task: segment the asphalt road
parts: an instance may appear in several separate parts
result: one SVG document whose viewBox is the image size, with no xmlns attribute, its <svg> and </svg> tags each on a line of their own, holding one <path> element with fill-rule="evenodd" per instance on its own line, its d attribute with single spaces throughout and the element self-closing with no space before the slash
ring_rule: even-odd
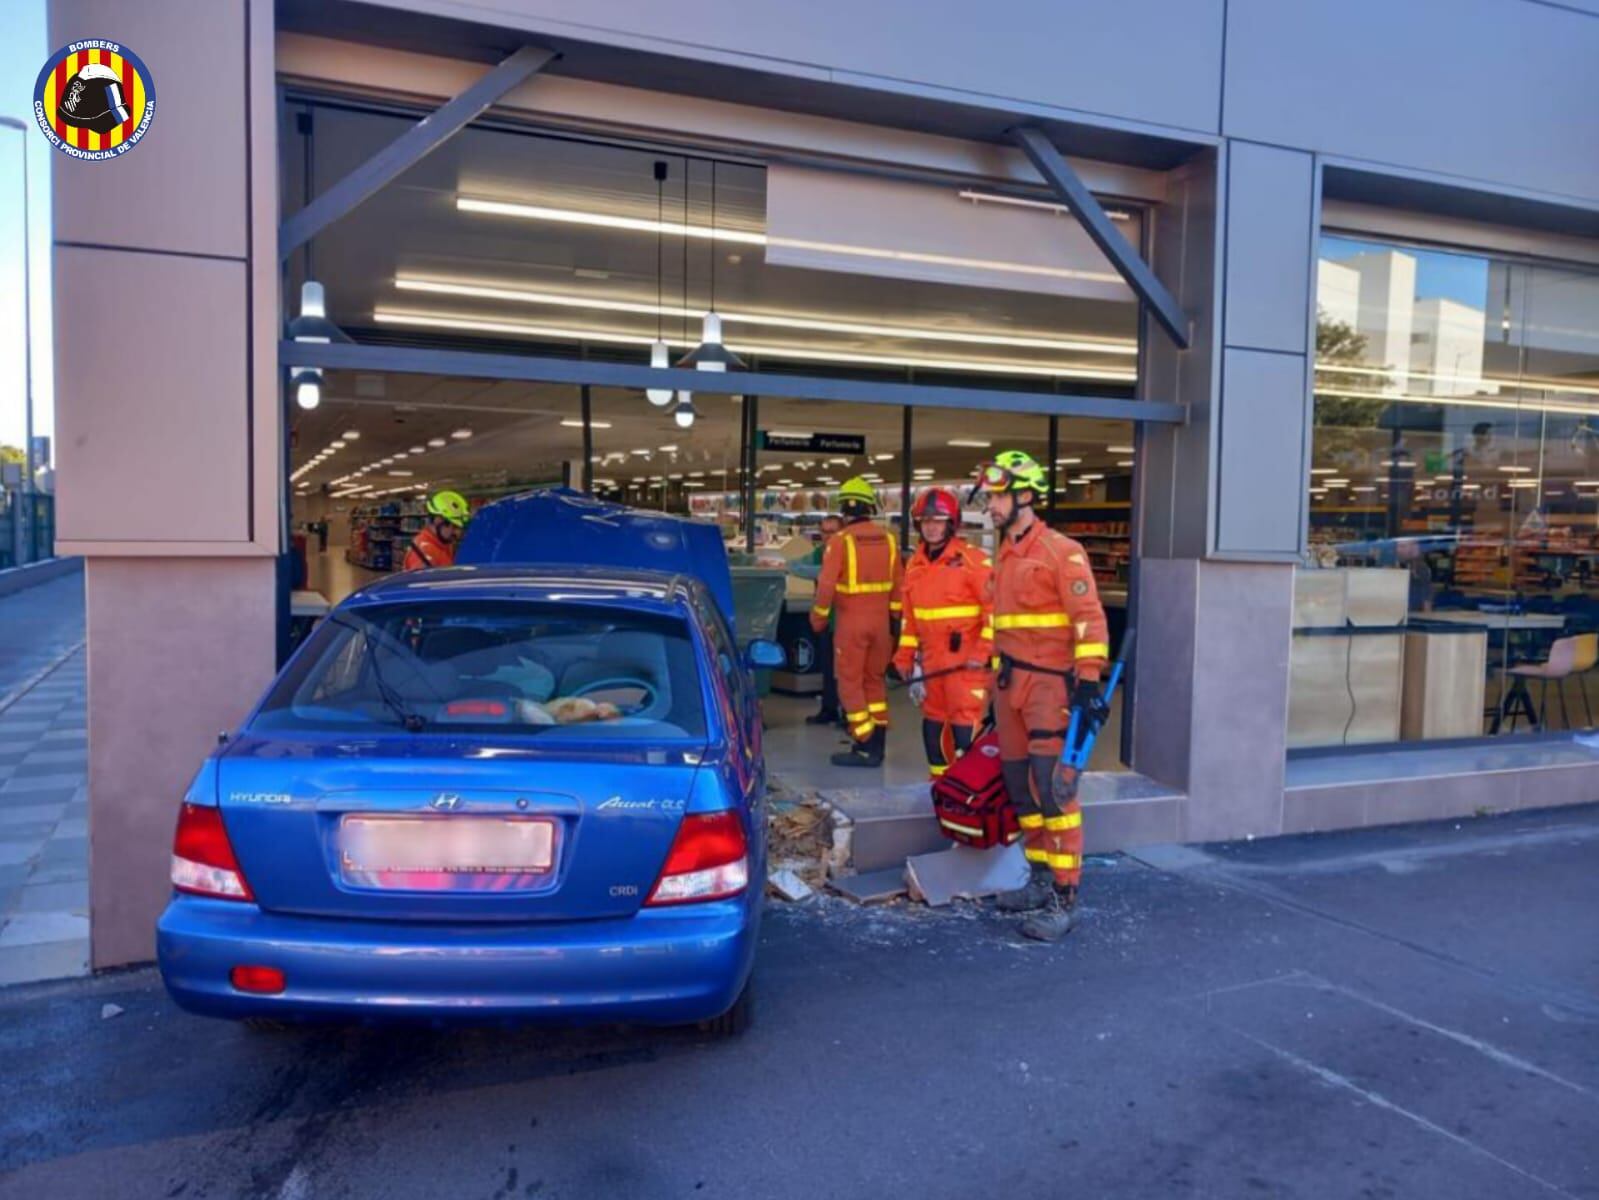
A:
<svg viewBox="0 0 1599 1200">
<path fill-rule="evenodd" d="M 737 1042 L 711 1045 L 683 1032 L 327 1029 L 266 1036 L 175 1012 L 150 971 L 0 991 L 0 1054 L 8 1101 L 0 1110 L 0 1197 L 781 1197 L 1450 1197 L 1599 1197 L 1599 808 L 1225 847 L 1156 868 L 1123 858 L 1091 870 L 1086 927 L 1058 948 L 1022 945 L 1005 921 L 987 914 L 772 908 L 765 930 L 757 1028 Z"/>
</svg>

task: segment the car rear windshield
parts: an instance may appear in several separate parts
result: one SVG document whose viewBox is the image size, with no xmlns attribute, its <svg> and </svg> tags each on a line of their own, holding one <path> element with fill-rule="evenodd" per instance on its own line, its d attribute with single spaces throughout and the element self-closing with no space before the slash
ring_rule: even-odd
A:
<svg viewBox="0 0 1599 1200">
<path fill-rule="evenodd" d="M 704 738 L 705 716 L 694 648 L 686 622 L 674 617 L 571 605 L 440 600 L 336 610 L 321 624 L 289 670 L 277 681 L 251 727 L 256 732 L 297 731 L 487 733 L 555 740 L 632 739 L 654 741 Z"/>
</svg>

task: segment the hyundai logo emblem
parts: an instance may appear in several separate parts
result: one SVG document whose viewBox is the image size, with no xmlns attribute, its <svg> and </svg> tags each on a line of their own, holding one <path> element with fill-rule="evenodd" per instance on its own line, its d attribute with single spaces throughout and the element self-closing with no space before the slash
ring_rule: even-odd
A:
<svg viewBox="0 0 1599 1200">
<path fill-rule="evenodd" d="M 449 793 L 440 793 L 429 803 L 432 808 L 442 811 L 453 811 L 461 805 L 461 799 L 458 795 Z"/>
</svg>

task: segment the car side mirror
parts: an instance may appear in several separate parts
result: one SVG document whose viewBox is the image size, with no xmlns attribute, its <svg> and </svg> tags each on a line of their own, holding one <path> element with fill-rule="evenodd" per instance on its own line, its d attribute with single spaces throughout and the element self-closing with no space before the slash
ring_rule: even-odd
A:
<svg viewBox="0 0 1599 1200">
<path fill-rule="evenodd" d="M 778 643 L 763 639 L 754 639 L 749 644 L 746 651 L 746 662 L 753 669 L 775 669 L 785 667 L 787 660 L 786 653 Z"/>
</svg>

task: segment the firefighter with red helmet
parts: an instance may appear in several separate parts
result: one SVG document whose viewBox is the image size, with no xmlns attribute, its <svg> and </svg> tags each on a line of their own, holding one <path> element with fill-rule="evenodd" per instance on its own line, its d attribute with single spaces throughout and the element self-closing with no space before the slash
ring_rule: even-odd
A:
<svg viewBox="0 0 1599 1200">
<path fill-rule="evenodd" d="M 1064 739 L 1073 709 L 1084 727 L 1097 728 L 1108 714 L 1098 684 L 1109 655 L 1108 625 L 1086 553 L 1080 543 L 1046 526 L 1033 507 L 1049 495 L 1046 472 L 1030 455 L 1008 450 L 982 469 L 980 479 L 998 541 L 992 592 L 996 658 L 995 711 L 1006 788 L 1022 829 L 1031 875 L 1025 887 L 999 897 L 1001 911 L 1032 912 L 1020 932 L 1036 940 L 1055 941 L 1072 929 L 1082 863 L 1083 830 L 1075 773 L 1061 762 Z"/>
<path fill-rule="evenodd" d="M 903 622 L 893 665 L 901 676 L 912 679 L 911 696 L 921 706 L 923 741 L 933 779 L 941 777 L 955 758 L 969 748 L 987 711 L 991 686 L 990 663 L 993 635 L 989 594 L 991 561 L 988 555 L 959 537 L 961 510 L 956 494 L 937 486 L 921 493 L 911 511 L 922 542 L 905 569 L 903 584 Z"/>
<path fill-rule="evenodd" d="M 889 720 L 885 677 L 892 657 L 891 618 L 900 616 L 902 566 L 896 537 L 871 520 L 879 510 L 876 490 L 865 478 L 853 477 L 840 486 L 839 498 L 845 526 L 826 543 L 810 620 L 814 632 L 822 633 L 832 618 L 837 691 L 851 739 L 850 749 L 831 757 L 834 766 L 877 767 L 883 764 Z"/>
</svg>

